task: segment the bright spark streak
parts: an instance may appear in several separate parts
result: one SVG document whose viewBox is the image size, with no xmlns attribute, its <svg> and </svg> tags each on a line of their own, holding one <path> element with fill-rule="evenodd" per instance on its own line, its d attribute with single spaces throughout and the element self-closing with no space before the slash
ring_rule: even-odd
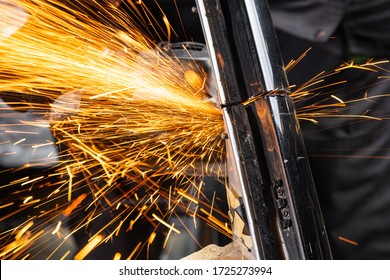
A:
<svg viewBox="0 0 390 280">
<path fill-rule="evenodd" d="M 120 260 L 121 258 L 121 253 L 117 252 L 118 253 L 115 253 L 113 260 Z"/>
<path fill-rule="evenodd" d="M 220 220 L 213 216 L 208 212 L 204 209 L 201 208 L 200 211 L 207 215 L 207 217 L 211 222 L 219 227 L 225 231 L 229 234 L 232 234 L 232 230 L 229 228 L 228 228 L 227 224 L 220 221 Z"/>
<path fill-rule="evenodd" d="M 21 134 L 22 134 L 38 135 L 39 134 L 38 132 L 34 132 L 18 131 L 10 130 L 6 130 L 5 133 Z"/>
<path fill-rule="evenodd" d="M 163 20 L 166 26 L 168 35 L 167 34 L 167 38 L 168 42 L 170 42 L 171 34 L 171 27 L 168 19 L 165 14 L 163 17 Z"/>
<path fill-rule="evenodd" d="M 214 206 L 216 192 L 214 191 L 213 195 L 212 204 L 211 204 L 209 216 L 212 216 L 212 214 Z"/>
<path fill-rule="evenodd" d="M 25 139 L 27 138 L 22 138 L 24 139 L 21 139 L 13 144 L 15 146 L 27 140 Z"/>
<path fill-rule="evenodd" d="M 155 214 L 153 212 L 152 216 L 162 224 L 168 228 L 171 229 L 178 234 L 182 234 L 181 233 L 178 229 L 174 228 L 174 226 L 169 224 L 160 218 Z"/>
<path fill-rule="evenodd" d="M 66 257 L 72 252 L 69 250 L 59 259 L 62 260 L 66 259 Z"/>
<path fill-rule="evenodd" d="M 344 237 L 339 236 L 338 239 L 342 241 L 346 242 L 355 246 L 359 246 L 360 245 L 356 242 L 351 240 Z"/>
<path fill-rule="evenodd" d="M 14 202 L 12 202 L 2 205 L 0 205 L 0 209 L 1 209 L 11 206 L 15 204 Z"/>
<path fill-rule="evenodd" d="M 34 196 L 30 196 L 26 198 L 23 202 L 23 204 L 25 204 L 34 198 L 32 197 Z"/>
<path fill-rule="evenodd" d="M 340 102 L 340 103 L 345 104 L 343 100 L 342 100 L 338 97 L 334 95 L 331 95 L 331 97 L 335 99 Z"/>
<path fill-rule="evenodd" d="M 131 260 L 133 257 L 137 252 L 140 247 L 141 247 L 142 243 L 143 242 L 139 242 L 135 247 L 131 253 L 126 259 L 127 260 Z"/>
<path fill-rule="evenodd" d="M 62 221 L 59 221 L 55 229 L 53 230 L 52 235 L 55 235 L 59 230 L 62 224 Z"/>
<path fill-rule="evenodd" d="M 173 231 L 174 223 L 173 223 L 171 228 L 170 228 L 166 237 L 163 244 L 163 248 L 166 248 L 167 243 L 172 232 Z"/>
<path fill-rule="evenodd" d="M 149 238 L 148 240 L 148 244 L 151 245 L 154 241 L 156 236 L 156 232 L 152 232 L 152 233 Z M 174 224 L 173 224 L 171 228 L 173 228 Z"/>
<path fill-rule="evenodd" d="M 18 233 L 15 237 L 15 240 L 20 240 L 22 238 L 23 234 L 27 232 L 29 228 L 30 228 L 35 224 L 33 223 L 35 222 L 31 221 L 25 225 Z"/>
<path fill-rule="evenodd" d="M 74 200 L 63 212 L 63 214 L 65 217 L 70 215 L 73 211 L 75 209 L 80 205 L 83 200 L 87 198 L 87 194 L 82 194 Z"/>
<path fill-rule="evenodd" d="M 182 196 L 196 204 L 200 203 L 199 202 L 198 200 L 187 194 L 182 190 L 177 190 L 177 193 Z"/>
<path fill-rule="evenodd" d="M 83 260 L 93 249 L 97 247 L 99 243 L 103 240 L 103 236 L 101 235 L 96 235 L 95 237 L 91 239 L 91 241 L 87 243 L 87 245 L 83 248 L 75 255 L 74 259 L 77 260 Z"/>
<path fill-rule="evenodd" d="M 35 178 L 28 181 L 22 183 L 21 186 L 22 186 L 33 183 L 34 182 L 41 180 L 43 177 L 44 179 L 44 176 L 40 176 L 40 177 Z"/>
<path fill-rule="evenodd" d="M 115 93 L 125 92 L 129 90 L 133 89 L 133 87 L 127 87 L 129 88 L 125 88 L 116 90 L 109 92 L 105 92 L 101 94 L 95 95 L 88 98 L 92 100 L 94 99 L 97 99 L 103 97 L 114 94 Z"/>
</svg>

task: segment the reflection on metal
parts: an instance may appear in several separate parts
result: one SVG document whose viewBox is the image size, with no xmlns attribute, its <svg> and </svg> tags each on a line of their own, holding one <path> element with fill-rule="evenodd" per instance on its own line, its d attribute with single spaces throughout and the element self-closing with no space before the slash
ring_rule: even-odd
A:
<svg viewBox="0 0 390 280">
<path fill-rule="evenodd" d="M 331 257 L 325 230 L 304 149 L 300 130 L 295 115 L 294 107 L 288 96 L 288 85 L 271 20 L 267 2 L 258 0 L 198 0 L 197 4 L 209 52 L 220 103 L 223 111 L 227 134 L 228 174 L 227 193 L 234 241 L 246 247 L 245 258 L 266 259 L 322 259 Z"/>
<path fill-rule="evenodd" d="M 327 236 L 309 165 L 307 158 L 302 136 L 292 100 L 289 96 L 277 94 L 268 96 L 256 102 L 255 105 L 257 116 L 261 123 L 262 131 L 262 140 L 271 182 L 271 191 L 277 215 L 278 226 L 284 245 L 284 254 L 287 259 L 316 259 L 331 258 Z"/>
<path fill-rule="evenodd" d="M 32 110 L 24 112 L 16 110 L 8 105 L 0 97 L 0 169 L 27 167 L 44 169 L 56 165 L 59 161 L 59 157 L 53 134 L 50 130 L 49 121 L 43 118 L 38 114 Z M 5 91 L 0 93 L 2 96 L 6 95 Z"/>
<path fill-rule="evenodd" d="M 0 43 L 9 37 L 17 31 L 24 25 L 28 18 L 28 14 L 22 7 L 17 5 L 16 1 L 10 0 L 0 0 Z"/>
</svg>

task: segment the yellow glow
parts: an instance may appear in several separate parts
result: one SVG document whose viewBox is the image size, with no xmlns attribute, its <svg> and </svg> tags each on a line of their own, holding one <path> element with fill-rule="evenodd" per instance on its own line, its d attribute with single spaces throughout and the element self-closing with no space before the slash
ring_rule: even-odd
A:
<svg viewBox="0 0 390 280">
<path fill-rule="evenodd" d="M 88 242 L 88 244 L 77 253 L 74 258 L 76 260 L 81 260 L 83 259 L 102 241 L 103 237 L 104 236 L 98 235 Z"/>
</svg>

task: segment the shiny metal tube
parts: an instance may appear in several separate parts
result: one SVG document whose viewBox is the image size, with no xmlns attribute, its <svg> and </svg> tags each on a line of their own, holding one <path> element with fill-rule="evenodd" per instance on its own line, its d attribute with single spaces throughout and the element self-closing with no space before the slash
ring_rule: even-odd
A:
<svg viewBox="0 0 390 280">
<path fill-rule="evenodd" d="M 267 2 L 258 0 L 196 0 L 212 65 L 226 126 L 229 176 L 227 191 L 234 240 L 244 246 L 247 258 L 264 259 L 317 259 L 330 258 L 330 251 L 323 222 L 309 168 L 302 168 L 302 157 L 307 161 L 304 149 L 300 149 L 298 154 L 289 149 L 283 151 L 282 147 L 292 147 L 290 141 L 300 147 L 304 147 L 298 124 L 295 120 L 295 110 L 291 101 L 286 108 L 290 111 L 288 117 L 274 118 L 276 111 L 284 106 L 273 106 L 288 99 L 288 84 L 270 15 Z M 284 135 L 277 132 L 281 121 L 284 125 Z M 293 164 L 284 164 L 285 159 L 294 162 L 293 157 L 297 162 Z M 272 93 L 281 98 L 267 97 Z M 276 142 L 270 142 L 271 135 Z M 295 180 L 296 176 L 303 179 Z M 308 203 L 301 199 L 307 199 Z"/>
<path fill-rule="evenodd" d="M 284 255 L 286 259 L 331 259 L 331 253 L 326 231 L 309 164 L 299 124 L 291 97 L 283 94 L 273 94 L 254 102 L 256 112 L 261 124 L 263 146 L 266 151 L 266 159 L 269 173 L 272 183 L 271 188 L 277 214 L 277 218 L 280 237 L 284 244 Z"/>
</svg>

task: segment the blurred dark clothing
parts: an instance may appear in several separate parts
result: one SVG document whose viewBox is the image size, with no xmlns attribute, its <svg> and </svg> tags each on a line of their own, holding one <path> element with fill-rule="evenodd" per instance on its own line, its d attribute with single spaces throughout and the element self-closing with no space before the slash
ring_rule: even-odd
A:
<svg viewBox="0 0 390 280">
<path fill-rule="evenodd" d="M 377 55 L 382 56 L 390 54 L 390 1 L 386 0 L 283 0 L 269 0 L 272 12 L 273 20 L 276 28 L 300 38 L 315 42 L 323 42 L 328 40 L 332 36 L 338 28 L 344 33 L 349 52 L 356 54 Z"/>
<path fill-rule="evenodd" d="M 319 123 L 300 122 L 314 178 L 330 240 L 333 253 L 335 259 L 390 259 L 390 130 L 390 97 L 364 98 L 390 93 L 390 81 L 377 76 L 389 76 L 390 64 L 382 64 L 383 68 L 376 73 L 355 69 L 344 71 L 327 80 L 327 84 L 347 79 L 347 83 L 322 90 L 322 94 L 306 102 L 311 104 L 333 94 L 345 101 L 363 99 L 359 102 L 350 103 L 342 114 L 349 115 L 369 115 L 384 119 L 380 121 L 344 117 L 332 118 L 318 118 Z M 322 71 L 332 71 L 342 63 L 350 60 L 355 55 L 380 59 L 390 59 L 390 16 L 390 1 L 372 0 L 354 0 L 350 1 L 332 0 L 327 1 L 315 0 L 311 1 L 305 0 L 270 0 L 278 38 L 285 62 L 298 57 L 311 47 L 307 56 L 293 69 L 287 74 L 291 85 L 300 85 Z M 319 38 L 315 33 L 325 29 L 326 36 Z M 358 243 L 354 245 L 342 240 L 343 237 Z M 296 104 L 297 108 L 306 104 Z"/>
</svg>

